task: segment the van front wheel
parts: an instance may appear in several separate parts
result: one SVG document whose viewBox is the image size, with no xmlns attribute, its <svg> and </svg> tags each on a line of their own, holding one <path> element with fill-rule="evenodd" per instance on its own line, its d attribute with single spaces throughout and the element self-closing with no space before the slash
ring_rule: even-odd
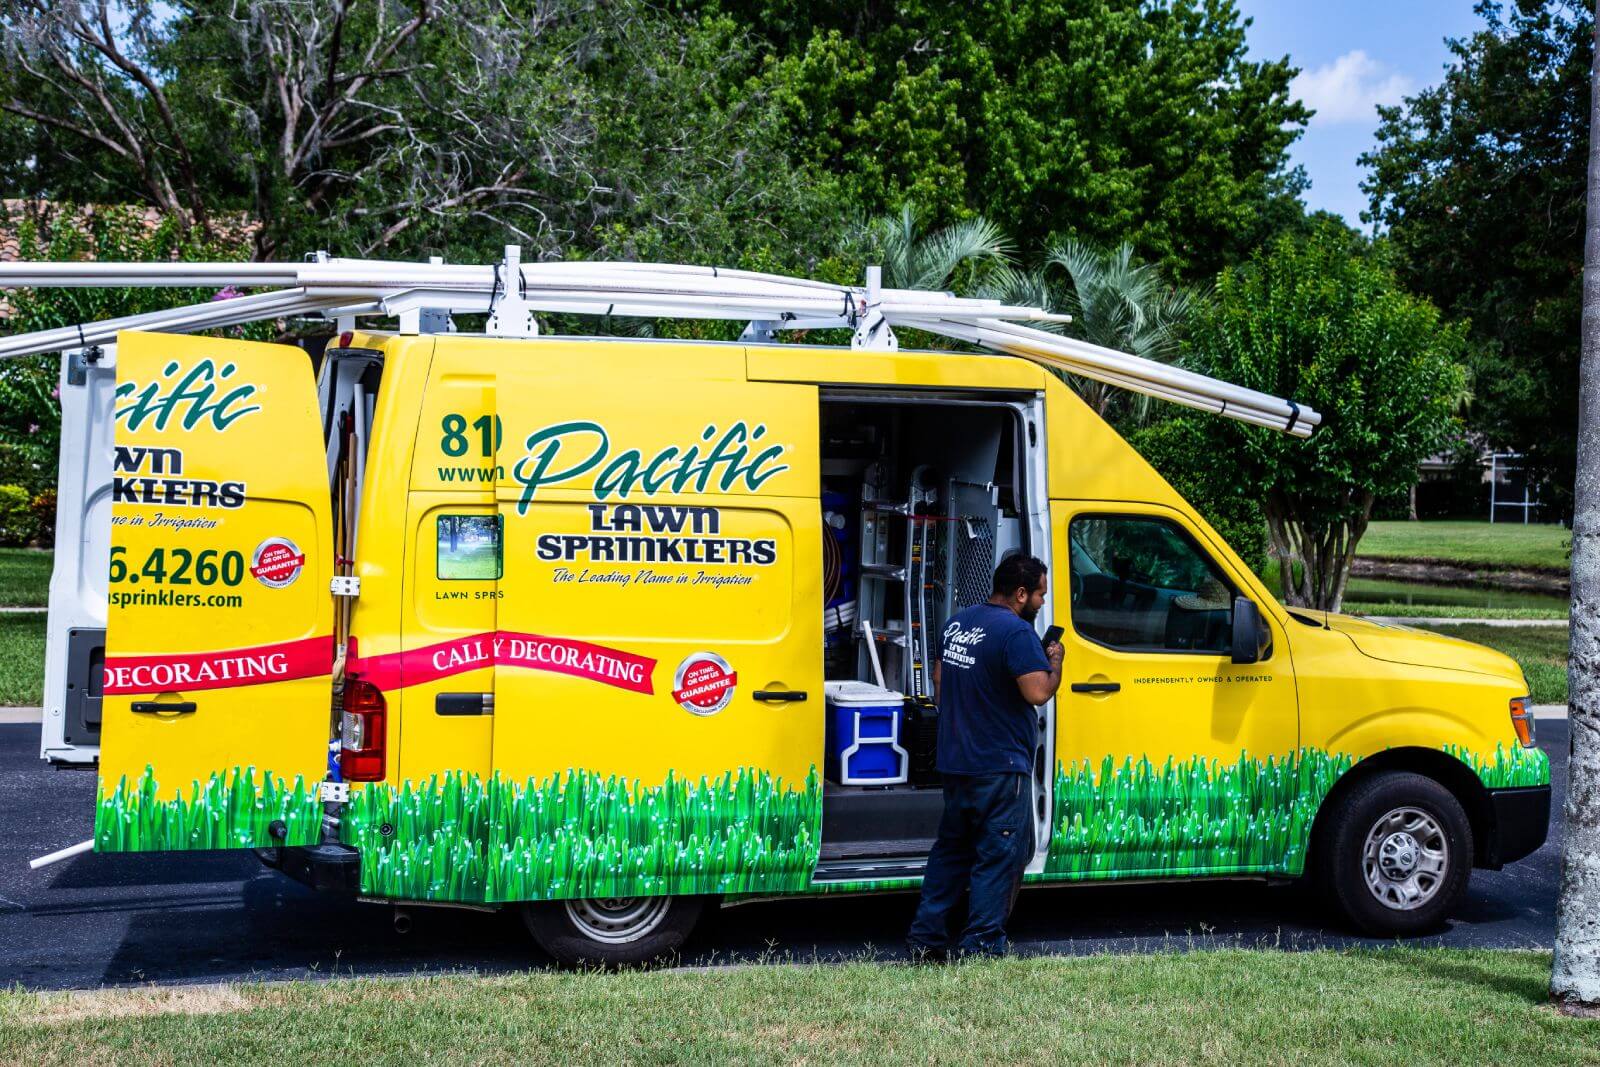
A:
<svg viewBox="0 0 1600 1067">
<path fill-rule="evenodd" d="M 1320 853 L 1324 888 L 1332 903 L 1352 924 L 1367 934 L 1384 937 L 1413 936 L 1437 928 L 1465 895 L 1472 862 L 1473 844 L 1470 822 L 1455 796 L 1436 780 L 1408 772 L 1384 772 L 1358 785 L 1344 798 L 1313 845 Z"/>
<path fill-rule="evenodd" d="M 586 899 L 528 903 L 522 906 L 523 922 L 537 943 L 560 962 L 570 964 L 624 965 L 648 963 L 675 953 L 688 937 L 704 910 L 707 898 L 683 896 L 657 896 Z"/>
</svg>

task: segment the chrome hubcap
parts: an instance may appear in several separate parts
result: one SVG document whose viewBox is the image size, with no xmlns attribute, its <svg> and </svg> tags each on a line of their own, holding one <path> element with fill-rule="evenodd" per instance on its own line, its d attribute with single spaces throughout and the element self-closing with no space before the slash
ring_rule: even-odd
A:
<svg viewBox="0 0 1600 1067">
<path fill-rule="evenodd" d="M 630 897 L 581 900 L 571 900 L 564 902 L 568 916 L 575 926 L 590 939 L 607 944 L 626 944 L 643 938 L 659 926 L 668 912 L 670 897 Z"/>
<path fill-rule="evenodd" d="M 1443 829 L 1432 815 L 1418 808 L 1405 807 L 1392 810 L 1377 820 L 1367 835 L 1363 853 L 1363 870 L 1367 887 L 1380 902 L 1395 910 L 1412 910 L 1422 907 L 1436 895 L 1443 884 L 1449 865 L 1449 846 Z"/>
</svg>

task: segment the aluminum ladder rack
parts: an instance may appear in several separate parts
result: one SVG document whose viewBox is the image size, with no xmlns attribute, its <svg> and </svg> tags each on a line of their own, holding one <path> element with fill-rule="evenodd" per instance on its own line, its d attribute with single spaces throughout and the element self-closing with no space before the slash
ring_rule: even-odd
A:
<svg viewBox="0 0 1600 1067">
<path fill-rule="evenodd" d="M 895 350 L 894 327 L 912 328 L 1253 425 L 1308 438 L 1322 421 L 1319 413 L 1296 402 L 1031 326 L 1059 326 L 1071 318 L 1039 308 L 928 291 L 882 288 L 879 268 L 868 268 L 866 286 L 853 287 L 750 271 L 677 264 L 585 262 L 522 263 L 518 246 L 507 246 L 503 261 L 487 266 L 333 258 L 321 252 L 300 263 L 0 263 L 0 287 L 240 287 L 269 290 L 252 295 L 0 338 L 0 359 L 109 344 L 120 331 L 192 332 L 289 317 L 320 316 L 351 330 L 359 317 L 398 318 L 401 333 L 448 332 L 452 314 L 487 314 L 489 335 L 519 337 L 537 336 L 536 312 L 626 317 L 747 321 L 743 339 L 766 342 L 780 330 L 840 328 L 851 329 L 853 349 Z"/>
</svg>

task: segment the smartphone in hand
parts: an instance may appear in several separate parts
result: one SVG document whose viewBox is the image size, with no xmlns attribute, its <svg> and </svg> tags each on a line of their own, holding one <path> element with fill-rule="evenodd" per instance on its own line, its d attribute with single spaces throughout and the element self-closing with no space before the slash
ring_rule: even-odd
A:
<svg viewBox="0 0 1600 1067">
<path fill-rule="evenodd" d="M 1052 644 L 1059 642 L 1064 632 L 1063 626 L 1055 625 L 1048 627 L 1042 639 L 1043 646 L 1047 648 Z"/>
</svg>

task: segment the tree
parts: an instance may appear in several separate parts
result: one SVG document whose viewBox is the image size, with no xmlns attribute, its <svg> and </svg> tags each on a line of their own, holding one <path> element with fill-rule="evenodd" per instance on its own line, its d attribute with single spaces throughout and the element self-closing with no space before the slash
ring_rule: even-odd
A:
<svg viewBox="0 0 1600 1067">
<path fill-rule="evenodd" d="M 816 160 L 839 200 L 876 214 L 908 200 L 921 204 L 934 227 L 981 213 L 1035 255 L 1052 239 L 1074 237 L 1105 248 L 1124 240 L 1183 280 L 1204 280 L 1301 214 L 1304 177 L 1288 163 L 1287 151 L 1310 115 L 1288 92 L 1295 70 L 1286 59 L 1256 63 L 1247 56 L 1246 27 L 1232 0 L 1065 0 L 1049 4 L 938 0 L 910 5 L 778 0 L 699 0 L 699 9 L 731 13 L 771 41 L 775 54 L 763 78 L 782 106 L 805 158 Z"/>
<path fill-rule="evenodd" d="M 602 254 L 620 258 L 678 258 L 771 268 L 779 258 L 798 270 L 826 258 L 848 226 L 836 202 L 789 153 L 789 134 L 772 91 L 752 79 L 761 61 L 751 34 L 729 17 L 693 17 L 626 0 L 326 0 L 21 0 L 0 9 L 0 146 L 22 145 L 33 165 L 0 170 L 30 195 L 151 204 L 203 234 L 222 211 L 260 219 L 254 256 L 275 259 L 320 247 L 354 255 L 486 257 L 516 238 L 529 259 Z"/>
<path fill-rule="evenodd" d="M 975 276 L 988 267 L 1007 264 L 1011 258 L 1010 243 L 996 226 L 982 217 L 971 218 L 936 231 L 927 232 L 919 224 L 915 210 L 907 203 L 897 214 L 880 216 L 869 225 L 872 246 L 880 257 L 885 287 L 943 291 L 969 288 Z"/>
<path fill-rule="evenodd" d="M 1177 416 L 1158 421 L 1127 434 L 1127 440 L 1203 517 L 1251 569 L 1259 574 L 1264 570 L 1268 545 L 1262 505 L 1250 486 L 1232 478 L 1218 477 L 1218 466 L 1205 451 L 1209 446 L 1202 417 Z"/>
<path fill-rule="evenodd" d="M 71 144 L 64 150 L 91 153 L 125 182 L 138 187 L 147 200 L 186 225 L 207 226 L 208 204 L 202 193 L 201 163 L 191 145 L 192 126 L 182 121 L 169 96 L 158 56 L 164 42 L 154 5 L 148 0 L 119 4 L 81 0 L 15 0 L 0 27 L 0 53 L 9 69 L 0 82 L 0 108 L 37 126 L 42 147 L 51 147 L 59 137 Z"/>
<path fill-rule="evenodd" d="M 1034 306 L 1072 315 L 1072 323 L 1045 326 L 1095 344 L 1155 360 L 1169 361 L 1177 356 L 1183 327 L 1197 303 L 1194 291 L 1168 285 L 1155 265 L 1138 261 L 1129 243 L 1106 252 L 1070 239 L 1047 248 L 1040 266 L 1024 269 L 1005 263 L 985 273 L 974 294 L 1013 305 Z M 1113 419 L 1126 411 L 1132 424 L 1144 424 L 1151 410 L 1149 398 L 1066 373 L 1061 375 L 1102 418 Z"/>
<path fill-rule="evenodd" d="M 1455 414 L 1465 396 L 1464 327 L 1446 324 L 1435 307 L 1403 290 L 1378 251 L 1360 247 L 1346 229 L 1324 226 L 1305 237 L 1280 237 L 1245 264 L 1222 272 L 1213 298 L 1194 322 L 1184 360 L 1196 369 L 1234 383 L 1307 403 L 1323 415 L 1322 427 L 1308 440 L 1212 417 L 1197 419 L 1208 445 L 1197 454 L 1225 458 L 1215 469 L 1261 500 L 1288 604 L 1336 610 L 1340 607 L 1352 559 L 1378 496 L 1402 491 L 1413 481 L 1418 462 L 1447 442 L 1458 424 Z"/>
<path fill-rule="evenodd" d="M 1442 82 L 1393 107 L 1380 109 L 1377 149 L 1361 159 L 1372 171 L 1364 187 L 1372 201 L 1371 217 L 1388 229 L 1400 280 L 1453 317 L 1471 322 L 1474 400 L 1468 419 L 1496 446 L 1521 452 L 1550 479 L 1547 497 L 1562 505 L 1573 478 L 1582 265 L 1578 237 L 1583 228 L 1589 81 L 1594 23 L 1582 0 L 1521 0 L 1513 4 L 1478 2 L 1485 28 L 1449 45 L 1454 58 Z"/>
<path fill-rule="evenodd" d="M 1050 248 L 1046 257 L 1046 268 L 1055 266 L 1065 273 L 1069 285 L 1052 308 L 1073 315 L 1073 322 L 1065 328 L 1070 335 L 1101 346 L 1164 362 L 1177 357 L 1182 330 L 1195 304 L 1192 292 L 1165 284 L 1156 265 L 1136 261 L 1131 244 L 1123 243 L 1107 254 L 1074 240 Z M 1149 398 L 1085 379 L 1074 378 L 1070 381 L 1096 412 L 1106 418 L 1119 397 L 1133 407 L 1136 423 L 1145 421 Z"/>
<path fill-rule="evenodd" d="M 1565 1013 L 1600 1017 L 1600 63 L 1593 63 L 1590 77 L 1587 199 L 1582 296 L 1580 387 L 1571 571 L 1569 690 L 1570 752 L 1561 886 L 1550 994 Z"/>
</svg>

